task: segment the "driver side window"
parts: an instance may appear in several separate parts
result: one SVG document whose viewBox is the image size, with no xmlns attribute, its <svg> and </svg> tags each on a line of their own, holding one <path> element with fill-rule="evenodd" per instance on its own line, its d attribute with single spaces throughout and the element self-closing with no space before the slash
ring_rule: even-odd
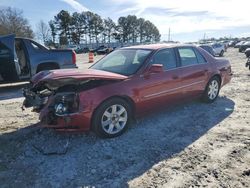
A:
<svg viewBox="0 0 250 188">
<path fill-rule="evenodd" d="M 175 56 L 174 49 L 170 48 L 169 49 L 165 49 L 158 52 L 154 55 L 152 60 L 152 64 L 162 64 L 164 68 L 164 70 L 169 70 L 177 67 L 177 65 Z"/>
</svg>

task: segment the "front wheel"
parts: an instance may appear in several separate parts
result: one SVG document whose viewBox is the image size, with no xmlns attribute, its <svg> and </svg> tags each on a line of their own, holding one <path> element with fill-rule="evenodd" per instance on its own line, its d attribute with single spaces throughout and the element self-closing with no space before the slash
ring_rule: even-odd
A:
<svg viewBox="0 0 250 188">
<path fill-rule="evenodd" d="M 219 55 L 221 58 L 223 56 L 224 52 L 223 50 L 222 50 Z"/>
<path fill-rule="evenodd" d="M 203 100 L 208 103 L 211 103 L 215 101 L 219 93 L 220 87 L 220 81 L 217 77 L 213 77 L 208 83 L 204 92 L 203 96 Z"/>
<path fill-rule="evenodd" d="M 131 115 L 132 117 L 131 109 L 130 105 L 125 101 L 122 99 L 118 98 L 114 98 L 107 101 L 106 101 L 99 107 L 98 108 L 94 114 L 92 124 L 93 122 L 92 126 L 97 135 L 98 135 L 105 138 L 112 138 L 120 135 L 124 132 L 125 132 L 129 125 L 131 121 Z"/>
</svg>

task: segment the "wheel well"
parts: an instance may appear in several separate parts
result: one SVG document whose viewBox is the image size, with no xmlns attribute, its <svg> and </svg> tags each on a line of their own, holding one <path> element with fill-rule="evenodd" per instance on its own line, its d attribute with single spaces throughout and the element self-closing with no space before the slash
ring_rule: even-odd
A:
<svg viewBox="0 0 250 188">
<path fill-rule="evenodd" d="M 95 115 L 97 109 L 105 102 L 112 99 L 117 98 L 121 99 L 128 103 L 131 107 L 132 113 L 133 116 L 131 117 L 135 118 L 135 109 L 136 111 L 135 106 L 135 104 L 133 100 L 128 96 L 123 96 L 115 95 L 117 96 L 112 96 L 108 98 L 103 101 L 95 108 L 93 114 L 92 112 L 91 123 L 92 125 L 94 115 Z"/>
<path fill-rule="evenodd" d="M 47 62 L 49 63 L 44 63 L 40 64 L 37 66 L 37 70 L 36 73 L 37 73 L 44 69 L 44 68 L 48 68 L 49 67 L 53 69 L 59 69 L 60 68 L 58 64 L 53 62 Z"/>
<path fill-rule="evenodd" d="M 220 82 L 220 86 L 222 82 L 221 77 L 219 74 L 215 74 L 211 79 L 216 77 L 217 78 L 218 78 Z"/>
</svg>

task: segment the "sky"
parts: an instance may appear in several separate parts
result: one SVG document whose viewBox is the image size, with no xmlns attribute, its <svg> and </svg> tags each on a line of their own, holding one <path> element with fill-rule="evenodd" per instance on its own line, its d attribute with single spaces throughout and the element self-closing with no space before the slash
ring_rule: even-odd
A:
<svg viewBox="0 0 250 188">
<path fill-rule="evenodd" d="M 170 27 L 171 38 L 172 40 L 184 42 L 196 41 L 205 37 L 208 38 L 215 37 L 215 38 L 227 36 L 228 37 L 246 37 L 250 36 L 250 22 L 248 0 L 162 0 L 0 0 L 0 7 L 14 7 L 22 10 L 24 17 L 27 18 L 35 31 L 37 23 L 41 20 L 47 22 L 52 19 L 62 9 L 71 12 L 93 11 L 104 18 L 110 17 L 116 22 L 120 16 L 135 15 L 149 20 L 156 25 L 162 35 L 161 40 L 167 40 Z"/>
</svg>

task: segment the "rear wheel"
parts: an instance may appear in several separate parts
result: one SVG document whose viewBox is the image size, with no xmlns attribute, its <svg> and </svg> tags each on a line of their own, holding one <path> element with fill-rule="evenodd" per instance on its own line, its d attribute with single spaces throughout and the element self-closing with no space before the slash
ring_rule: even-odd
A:
<svg viewBox="0 0 250 188">
<path fill-rule="evenodd" d="M 130 106 L 127 102 L 122 99 L 118 98 L 114 98 L 107 101 L 106 101 L 99 107 L 98 108 L 94 114 L 93 119 L 92 125 L 94 130 L 96 133 L 98 135 L 105 138 L 110 138 L 118 136 L 125 132 L 128 127 L 129 123 L 130 125 L 132 115 Z"/>
<path fill-rule="evenodd" d="M 220 87 L 220 81 L 218 77 L 215 77 L 211 78 L 207 85 L 203 95 L 203 100 L 208 103 L 211 103 L 215 101 L 219 93 Z"/>
</svg>

